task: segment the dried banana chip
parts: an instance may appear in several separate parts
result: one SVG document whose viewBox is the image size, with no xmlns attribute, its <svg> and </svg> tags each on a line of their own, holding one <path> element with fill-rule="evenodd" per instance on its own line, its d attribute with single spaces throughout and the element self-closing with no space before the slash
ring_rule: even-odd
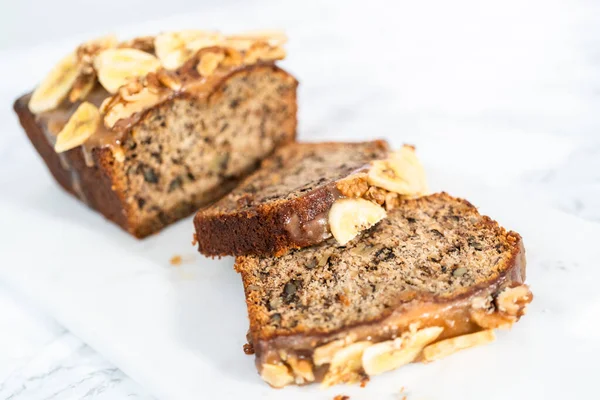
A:
<svg viewBox="0 0 600 400">
<path fill-rule="evenodd" d="M 159 69 L 161 65 L 160 61 L 152 55 L 140 50 L 115 48 L 102 51 L 94 60 L 94 66 L 98 74 L 98 78 L 103 87 L 111 93 L 116 93 L 121 86 L 125 84 L 132 78 L 144 76 Z"/>
<path fill-rule="evenodd" d="M 414 361 L 426 345 L 434 341 L 443 331 L 443 327 L 428 327 L 393 340 L 378 343 L 366 349 L 362 356 L 363 368 L 368 375 L 377 375 L 397 368 Z"/>
<path fill-rule="evenodd" d="M 412 196 L 419 196 L 427 193 L 427 187 L 424 169 L 420 162 L 415 155 L 414 148 L 410 146 L 404 146 L 401 150 L 391 155 L 389 159 L 373 161 L 370 169 L 368 173 L 368 180 L 369 184 L 383 189 L 403 195 Z"/>
<path fill-rule="evenodd" d="M 215 46 L 222 42 L 222 36 L 217 32 L 194 30 L 185 30 L 177 32 L 167 32 L 159 34 L 155 39 L 154 44 L 156 54 L 164 67 L 168 69 L 175 69 L 181 66 L 199 50 L 203 48 Z"/>
<path fill-rule="evenodd" d="M 278 31 L 274 30 L 270 31 L 266 30 L 260 31 L 251 31 L 235 35 L 226 36 L 224 45 L 235 48 L 240 51 L 246 51 L 250 49 L 252 45 L 258 42 L 262 42 L 266 43 L 272 47 L 276 47 L 281 46 L 286 43 L 288 39 L 286 34 L 282 31 Z"/>
<path fill-rule="evenodd" d="M 53 109 L 59 106 L 60 104 L 68 95 L 76 81 L 81 71 L 81 65 L 76 54 L 71 53 L 60 61 L 50 72 L 36 89 L 33 93 L 29 102 L 29 109 L 34 113 L 39 113 Z"/>
<path fill-rule="evenodd" d="M 59 133 L 55 145 L 55 152 L 60 153 L 72 149 L 81 145 L 87 141 L 96 131 L 100 123 L 100 113 L 97 107 L 88 102 L 83 102 L 77 109 L 63 128 Z"/>
<path fill-rule="evenodd" d="M 369 228 L 387 216 L 384 208 L 374 203 L 364 199 L 353 199 L 345 198 L 335 201 L 329 212 L 328 220 L 331 232 L 340 245 L 344 245 L 357 236 L 362 231 Z"/>
<path fill-rule="evenodd" d="M 495 335 L 493 330 L 485 330 L 478 332 L 460 336 L 440 341 L 424 348 L 423 353 L 424 361 L 428 362 L 437 360 L 443 358 L 456 352 L 468 348 L 490 343 L 495 340 Z"/>
</svg>

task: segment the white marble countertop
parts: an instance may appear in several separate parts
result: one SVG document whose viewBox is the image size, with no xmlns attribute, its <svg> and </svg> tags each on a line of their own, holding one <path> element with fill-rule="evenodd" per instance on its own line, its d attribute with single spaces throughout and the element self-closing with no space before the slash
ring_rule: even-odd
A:
<svg viewBox="0 0 600 400">
<path fill-rule="evenodd" d="M 462 40 L 482 29 L 486 34 L 487 49 L 476 49 L 492 57 L 495 51 L 523 57 L 522 67 L 527 77 L 545 75 L 537 83 L 520 91 L 498 89 L 498 100 L 480 108 L 477 100 L 463 101 L 452 110 L 448 92 L 456 88 L 451 85 L 436 89 L 439 79 L 429 81 L 404 79 L 389 84 L 393 90 L 402 91 L 407 84 L 423 85 L 423 96 L 434 96 L 440 91 L 440 102 L 427 102 L 413 94 L 421 92 L 413 87 L 406 90 L 413 97 L 392 99 L 382 107 L 398 108 L 398 118 L 405 118 L 418 135 L 435 135 L 434 131 L 448 127 L 457 142 L 470 140 L 473 131 L 481 131 L 482 144 L 508 140 L 538 143 L 537 149 L 543 153 L 552 142 L 554 147 L 544 161 L 536 164 L 510 154 L 494 154 L 491 148 L 489 157 L 473 157 L 473 163 L 497 163 L 499 159 L 511 165 L 506 175 L 486 174 L 487 169 L 478 165 L 471 175 L 493 186 L 520 191 L 526 200 L 533 193 L 537 200 L 589 221 L 600 222 L 600 116 L 600 27 L 600 8 L 596 2 L 582 1 L 548 3 L 539 1 L 489 3 L 485 10 L 475 2 L 457 2 L 450 10 L 439 1 L 416 10 L 406 4 L 373 2 L 367 7 L 360 2 L 341 2 L 322 7 L 315 3 L 302 6 L 278 7 L 269 17 L 257 16 L 258 21 L 289 23 L 290 14 L 295 14 L 293 32 L 299 37 L 290 46 L 290 64 L 295 67 L 294 50 L 321 45 L 310 40 L 319 32 L 330 39 L 351 25 L 357 30 L 366 30 L 364 37 L 373 40 L 382 35 L 416 35 L 409 40 L 401 39 L 403 46 L 430 46 L 434 52 L 447 52 L 442 56 L 421 59 L 423 69 L 429 69 L 428 62 L 448 60 L 448 72 L 456 74 L 459 88 L 461 79 L 468 79 L 468 74 L 451 68 L 469 67 L 465 46 L 452 46 L 450 41 L 436 44 L 447 33 L 442 30 L 451 26 L 463 34 L 453 34 L 453 39 Z M 142 388 L 19 294 L 0 282 L 0 398 L 13 400 L 90 398 L 97 399 L 154 398 Z M 384 112 L 373 105 L 387 102 L 386 82 L 373 76 L 372 92 L 357 96 L 351 89 L 336 86 L 335 73 L 351 75 L 365 65 L 362 58 L 381 56 L 386 47 L 374 46 L 374 52 L 356 54 L 357 60 L 319 74 L 318 70 L 299 66 L 303 83 L 301 131 L 310 136 L 322 129 L 346 129 L 354 122 L 369 132 L 378 132 L 378 114 Z M 26 2 L 15 2 L 0 18 L 0 38 L 18 36 L 20 22 L 31 15 Z M 47 36 L 54 40 L 66 40 L 70 18 L 83 16 L 74 12 L 76 2 L 63 0 L 47 12 L 55 16 L 58 28 Z M 109 12 L 95 9 L 95 18 L 87 24 L 77 23 L 77 35 L 89 31 L 100 32 L 125 22 L 117 19 L 111 26 Z M 548 44 L 536 57 L 502 49 L 524 39 Z M 24 46 L 43 45 L 41 38 L 28 35 L 10 42 L 0 42 L 0 54 Z M 170 4 L 196 11 L 202 9 L 202 3 L 174 0 Z M 136 20 L 156 19 L 173 13 L 145 10 Z M 227 1 L 215 13 L 225 15 L 239 3 Z M 226 26 L 233 29 L 243 13 L 232 12 Z M 407 63 L 399 74 L 409 74 L 420 65 L 417 61 Z M 472 21 L 478 18 L 496 23 L 486 29 Z M 389 71 L 401 66 L 386 64 L 380 74 L 392 76 Z M 471 78 L 485 82 L 494 78 L 482 73 Z M 355 122 L 351 113 L 362 108 L 363 118 Z M 137 1 L 123 7 L 132 13 L 141 3 Z M 259 14 L 263 2 L 258 2 L 249 9 Z M 509 107 L 516 92 L 525 97 L 514 100 L 515 108 Z M 457 24 L 445 24 L 442 19 L 457 18 Z M 328 50 L 353 44 L 341 41 Z M 471 127 L 471 132 L 461 136 L 462 126 Z M 536 71 L 546 61 L 553 68 Z M 498 68 L 516 68 L 517 64 L 508 63 Z M 413 29 L 418 25 L 428 25 L 431 29 Z M 550 99 L 538 102 L 545 92 Z M 361 49 L 361 35 L 354 35 Z M 471 88 L 469 94 L 477 96 L 478 90 Z M 414 18 L 402 17 L 404 10 Z M 459 19 L 471 12 L 473 18 Z M 321 57 L 329 63 L 328 53 Z M 146 3 L 166 4 L 156 0 Z"/>
</svg>

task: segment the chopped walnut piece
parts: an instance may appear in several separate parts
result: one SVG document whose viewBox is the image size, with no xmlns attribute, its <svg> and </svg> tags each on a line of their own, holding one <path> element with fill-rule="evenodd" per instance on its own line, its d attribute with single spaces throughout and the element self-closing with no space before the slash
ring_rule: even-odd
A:
<svg viewBox="0 0 600 400">
<path fill-rule="evenodd" d="M 507 288 L 501 291 L 493 300 L 491 296 L 483 298 L 479 297 L 473 298 L 470 314 L 473 321 L 483 328 L 488 329 L 508 329 L 525 313 L 527 304 L 531 301 L 533 297 L 529 289 L 526 285 L 520 285 L 513 288 Z"/>
<path fill-rule="evenodd" d="M 289 371 L 287 366 L 283 364 L 263 364 L 261 370 L 261 378 L 275 388 L 280 388 L 285 386 L 294 382 L 294 378 Z"/>
<path fill-rule="evenodd" d="M 306 359 L 301 359 L 294 356 L 287 356 L 286 362 L 291 368 L 294 375 L 295 380 L 296 384 L 300 385 L 306 383 L 313 382 L 315 379 L 312 365 L 310 361 Z"/>
<path fill-rule="evenodd" d="M 339 181 L 336 186 L 337 188 L 343 196 L 351 198 L 358 198 L 363 197 L 369 188 L 367 181 L 367 177 L 365 173 L 360 173 L 348 177 Z"/>
<path fill-rule="evenodd" d="M 257 41 L 252 44 L 249 49 L 245 52 L 244 57 L 244 64 L 253 64 L 259 61 L 271 61 L 280 60 L 285 58 L 286 54 L 284 49 L 280 47 L 274 47 L 263 41 Z"/>
<path fill-rule="evenodd" d="M 202 76 L 206 77 L 211 75 L 220 67 L 231 67 L 241 65 L 243 60 L 241 54 L 236 50 L 232 48 L 216 47 L 210 47 L 212 48 L 202 49 L 196 54 L 199 61 L 196 67 L 197 72 Z"/>
<path fill-rule="evenodd" d="M 104 114 L 104 123 L 106 127 L 111 128 L 120 120 L 131 117 L 135 113 L 142 111 L 159 103 L 164 97 L 164 93 L 165 89 L 160 82 L 155 73 L 151 73 L 145 77 L 135 78 L 127 80 L 125 84 L 120 87 L 115 95 L 104 100 L 99 110 Z"/>
<path fill-rule="evenodd" d="M 382 206 L 385 202 L 387 193 L 389 193 L 386 190 L 378 188 L 372 185 L 364 195 L 364 198 L 367 200 L 372 201 Z"/>
<path fill-rule="evenodd" d="M 527 304 L 531 302 L 533 296 L 527 285 L 520 285 L 515 287 L 505 289 L 499 293 L 496 299 L 496 303 L 499 311 L 507 313 L 507 314 L 519 317 L 525 314 Z"/>
<path fill-rule="evenodd" d="M 133 94 L 129 97 L 133 101 L 129 101 L 119 96 L 120 100 L 110 106 L 105 108 L 103 102 L 103 108 L 107 109 L 104 118 L 105 127 L 112 128 L 119 120 L 130 117 L 135 113 L 142 111 L 157 104 L 160 100 L 161 96 L 151 91 L 147 88 L 143 88 L 140 92 Z"/>
</svg>

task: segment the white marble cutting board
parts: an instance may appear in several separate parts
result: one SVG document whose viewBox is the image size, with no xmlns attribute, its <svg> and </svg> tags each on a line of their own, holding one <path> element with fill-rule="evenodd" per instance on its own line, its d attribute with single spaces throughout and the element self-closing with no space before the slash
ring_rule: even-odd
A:
<svg viewBox="0 0 600 400">
<path fill-rule="evenodd" d="M 268 1 L 218 8 L 118 30 L 128 35 L 178 27 L 218 27 L 229 30 L 263 27 L 286 27 L 292 39 L 286 66 L 300 77 L 300 134 L 305 140 L 387 137 L 398 147 L 404 140 L 416 144 L 428 168 L 433 187 L 466 197 L 508 227 L 522 233 L 528 251 L 528 280 L 536 296 L 527 315 L 512 331 L 499 333 L 496 344 L 469 350 L 430 365 L 412 365 L 372 380 L 366 388 L 338 387 L 325 391 L 313 387 L 272 390 L 258 379 L 252 358 L 243 354 L 247 321 L 240 279 L 232 269 L 232 259 L 213 261 L 200 257 L 191 245 L 192 224 L 189 218 L 146 240 L 134 240 L 57 188 L 25 139 L 10 109 L 10 102 L 40 78 L 50 64 L 79 42 L 95 34 L 79 34 L 66 41 L 21 51 L 0 52 L 0 76 L 7 77 L 0 84 L 0 279 L 34 300 L 56 320 L 161 399 L 231 398 L 330 398 L 343 393 L 354 399 L 470 399 L 560 399 L 595 398 L 599 355 L 600 296 L 595 286 L 600 274 L 597 259 L 600 228 L 540 206 L 531 194 L 498 191 L 520 173 L 556 164 L 572 150 L 577 139 L 554 136 L 554 132 L 586 131 L 596 124 L 598 100 L 589 96 L 587 82 L 598 82 L 598 74 L 580 53 L 579 19 L 591 19 L 592 13 L 566 7 L 564 2 L 505 0 L 489 10 L 476 1 L 403 3 L 397 7 L 383 1 L 347 1 L 342 7 L 315 1 L 291 3 Z M 186 262 L 175 268 L 168 259 L 180 254 Z M 471 183 L 474 175 L 496 189 Z"/>
<path fill-rule="evenodd" d="M 254 368 L 253 359 L 242 352 L 247 326 L 246 312 L 240 280 L 232 268 L 232 258 L 215 261 L 196 255 L 191 243 L 192 225 L 187 219 L 144 241 L 135 240 L 41 178 L 36 189 L 21 197 L 4 193 L 0 200 L 0 221 L 13 229 L 0 231 L 1 254 L 0 278 L 34 299 L 56 319 L 158 397 L 166 399 L 219 398 L 303 398 L 307 394 L 326 399 L 338 393 L 348 394 L 355 398 L 395 398 L 403 385 L 415 399 L 443 398 L 448 399 L 485 398 L 579 398 L 595 387 L 596 365 L 600 352 L 598 339 L 600 296 L 596 289 L 600 271 L 597 267 L 598 227 L 503 194 L 497 195 L 481 186 L 469 185 L 458 178 L 430 170 L 434 188 L 442 186 L 451 192 L 465 195 L 508 227 L 522 233 L 527 248 L 529 281 L 536 296 L 526 317 L 509 332 L 499 332 L 497 342 L 489 346 L 470 350 L 429 365 L 412 365 L 373 379 L 366 388 L 338 387 L 324 391 L 316 387 L 271 389 L 260 380 Z M 182 255 L 185 263 L 177 268 L 169 264 L 173 255 Z"/>
</svg>

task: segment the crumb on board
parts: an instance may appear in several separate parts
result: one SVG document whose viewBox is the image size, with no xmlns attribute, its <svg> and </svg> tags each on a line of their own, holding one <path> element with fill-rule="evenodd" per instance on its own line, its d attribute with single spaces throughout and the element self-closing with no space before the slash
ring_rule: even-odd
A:
<svg viewBox="0 0 600 400">
<path fill-rule="evenodd" d="M 408 397 L 407 396 L 405 393 L 405 386 L 402 386 L 400 389 L 399 393 L 398 397 L 399 395 L 400 400 L 407 400 Z"/>
<path fill-rule="evenodd" d="M 349 396 L 345 395 L 337 395 L 332 399 L 335 400 L 349 400 L 350 398 Z"/>
<path fill-rule="evenodd" d="M 174 255 L 170 260 L 170 264 L 174 266 L 178 266 L 181 265 L 182 261 L 182 257 L 179 255 Z"/>
<path fill-rule="evenodd" d="M 246 355 L 251 355 L 255 353 L 253 345 L 251 343 L 247 343 L 243 345 L 243 350 Z"/>
<path fill-rule="evenodd" d="M 366 374 L 361 380 L 360 383 L 360 387 L 363 388 L 369 383 L 370 379 Z"/>
<path fill-rule="evenodd" d="M 192 242 L 191 242 L 193 246 L 196 246 L 198 243 L 196 232 L 195 234 L 194 232 L 193 237 Z"/>
</svg>

